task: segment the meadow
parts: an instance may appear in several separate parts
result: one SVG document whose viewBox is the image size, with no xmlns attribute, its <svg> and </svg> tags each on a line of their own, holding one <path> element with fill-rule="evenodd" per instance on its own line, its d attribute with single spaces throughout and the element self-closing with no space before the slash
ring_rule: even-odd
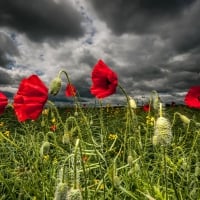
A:
<svg viewBox="0 0 200 200">
<path fill-rule="evenodd" d="M 168 119 L 171 125 L 172 137 L 170 141 L 166 144 L 153 138 L 155 131 L 155 121 L 160 115 L 160 111 L 153 109 L 146 112 L 140 107 L 133 109 L 129 106 L 121 107 L 85 107 L 79 104 L 75 107 L 58 108 L 52 103 L 48 101 L 48 105 L 43 109 L 42 113 L 36 121 L 30 120 L 23 122 L 18 122 L 12 107 L 7 107 L 4 113 L 0 117 L 0 200 L 81 200 L 128 200 L 132 199 L 139 200 L 200 200 L 200 113 L 198 109 L 192 109 L 185 106 L 177 106 L 162 108 L 162 116 Z"/>
</svg>

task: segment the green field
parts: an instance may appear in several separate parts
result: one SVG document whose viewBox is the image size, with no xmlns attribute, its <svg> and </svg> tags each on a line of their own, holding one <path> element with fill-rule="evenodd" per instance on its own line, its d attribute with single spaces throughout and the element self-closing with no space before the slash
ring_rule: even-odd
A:
<svg viewBox="0 0 200 200">
<path fill-rule="evenodd" d="M 171 141 L 167 145 L 163 144 L 153 145 L 152 140 L 154 133 L 154 122 L 159 117 L 159 113 L 154 110 L 149 112 L 145 112 L 140 108 L 132 110 L 127 107 L 102 107 L 98 108 L 94 107 L 89 108 L 78 106 L 76 108 L 57 108 L 51 104 L 43 112 L 39 119 L 35 121 L 18 122 L 12 108 L 8 107 L 0 118 L 0 200 L 82 200 L 128 200 L 132 199 L 141 200 L 200 200 L 200 110 L 190 109 L 184 106 L 180 106 L 165 108 L 162 115 L 171 122 L 172 137 Z"/>
</svg>

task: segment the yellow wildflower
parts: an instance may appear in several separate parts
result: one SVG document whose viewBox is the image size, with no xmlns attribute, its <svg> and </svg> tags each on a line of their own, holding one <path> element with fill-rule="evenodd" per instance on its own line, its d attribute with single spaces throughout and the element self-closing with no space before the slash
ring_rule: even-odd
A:
<svg viewBox="0 0 200 200">
<path fill-rule="evenodd" d="M 55 124 L 56 122 L 56 121 L 55 117 L 51 119 L 51 122 Z"/>
<path fill-rule="evenodd" d="M 53 159 L 53 160 L 52 164 L 55 165 L 59 164 L 58 163 L 58 161 L 56 157 Z"/>
<path fill-rule="evenodd" d="M 43 159 L 44 161 L 48 161 L 49 159 L 49 155 L 43 155 Z"/>
<path fill-rule="evenodd" d="M 114 134 L 110 133 L 108 138 L 111 140 L 114 140 L 118 138 L 117 134 Z"/>
<path fill-rule="evenodd" d="M 48 109 L 44 109 L 42 112 L 43 115 L 48 115 L 49 111 Z"/>
<path fill-rule="evenodd" d="M 100 181 L 99 179 L 94 179 L 94 181 L 95 185 L 99 185 Z M 104 184 L 102 182 L 99 187 L 100 190 L 103 190 L 104 188 Z"/>
<path fill-rule="evenodd" d="M 10 131 L 5 131 L 4 134 L 5 136 L 9 137 L 10 135 Z"/>
<path fill-rule="evenodd" d="M 154 126 L 155 118 L 148 115 L 146 117 L 146 124 L 152 126 Z"/>
</svg>

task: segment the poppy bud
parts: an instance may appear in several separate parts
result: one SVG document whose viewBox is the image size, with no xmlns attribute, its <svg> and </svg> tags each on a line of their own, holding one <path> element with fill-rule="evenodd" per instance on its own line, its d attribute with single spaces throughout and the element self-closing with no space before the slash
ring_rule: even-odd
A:
<svg viewBox="0 0 200 200">
<path fill-rule="evenodd" d="M 43 143 L 40 149 L 40 154 L 41 156 L 46 155 L 49 153 L 50 145 L 51 144 L 47 141 L 43 142 Z"/>
<path fill-rule="evenodd" d="M 61 78 L 58 76 L 52 80 L 50 84 L 50 94 L 55 95 L 53 96 L 57 95 L 58 91 L 59 92 L 61 88 Z"/>
<path fill-rule="evenodd" d="M 164 145 L 169 144 L 171 141 L 172 136 L 171 125 L 169 121 L 169 120 L 164 117 L 160 117 L 156 120 L 154 129 L 153 144 L 155 145 L 159 144 Z"/>
<path fill-rule="evenodd" d="M 129 97 L 129 104 L 131 108 L 136 109 L 137 107 L 137 105 L 135 101 L 132 97 Z"/>
<path fill-rule="evenodd" d="M 179 115 L 179 116 L 183 123 L 188 124 L 190 123 L 190 119 L 184 115 L 180 114 Z"/>
<path fill-rule="evenodd" d="M 74 116 L 78 116 L 78 112 L 76 110 L 74 113 Z"/>
<path fill-rule="evenodd" d="M 130 167 L 131 166 L 133 165 L 133 160 L 134 160 L 132 156 L 130 154 L 127 159 L 127 161 Z"/>
<path fill-rule="evenodd" d="M 121 182 L 120 178 L 118 177 L 120 176 L 115 175 L 113 178 L 114 186 L 118 188 L 120 186 Z"/>
<path fill-rule="evenodd" d="M 65 132 L 62 138 L 62 143 L 65 144 L 69 144 L 71 139 L 71 133 L 69 132 Z"/>
<path fill-rule="evenodd" d="M 158 95 L 153 99 L 153 108 L 156 110 L 158 110 L 160 105 L 160 99 Z"/>
</svg>

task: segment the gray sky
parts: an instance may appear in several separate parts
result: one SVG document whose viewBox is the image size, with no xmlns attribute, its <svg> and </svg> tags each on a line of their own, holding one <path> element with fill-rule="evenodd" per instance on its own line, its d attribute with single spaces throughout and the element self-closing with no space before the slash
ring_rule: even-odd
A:
<svg viewBox="0 0 200 200">
<path fill-rule="evenodd" d="M 50 82 L 61 69 L 64 69 L 68 74 L 72 82 L 78 90 L 80 95 L 80 101 L 94 103 L 95 99 L 91 95 L 89 89 L 91 85 L 91 72 L 94 65 L 99 59 L 104 60 L 118 75 L 120 85 L 125 89 L 128 95 L 136 98 L 145 100 L 144 97 L 149 97 L 152 90 L 156 90 L 160 95 L 162 100 L 167 103 L 173 101 L 182 103 L 185 95 L 189 88 L 194 85 L 200 85 L 200 1 L 194 0 L 170 0 L 166 1 L 154 0 L 49 0 L 0 0 L 0 91 L 5 92 L 11 99 L 16 92 L 21 79 L 32 74 L 38 74 L 48 87 Z M 117 93 L 105 99 L 104 102 L 109 103 L 122 103 L 126 100 L 118 88 Z M 63 101 L 67 103 L 71 99 L 67 99 L 64 94 L 66 80 L 63 75 L 63 86 L 62 90 L 54 100 L 59 102 Z"/>
</svg>

